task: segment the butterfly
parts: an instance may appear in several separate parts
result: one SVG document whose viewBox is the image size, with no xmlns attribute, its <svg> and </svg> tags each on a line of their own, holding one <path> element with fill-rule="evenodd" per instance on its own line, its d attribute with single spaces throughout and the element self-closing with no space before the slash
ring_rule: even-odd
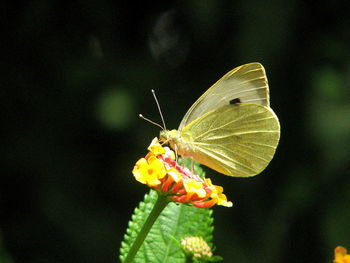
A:
<svg viewBox="0 0 350 263">
<path fill-rule="evenodd" d="M 264 170 L 274 156 L 280 137 L 280 126 L 278 118 L 270 107 L 268 83 L 264 67 L 259 63 L 250 63 L 234 68 L 225 75 L 213 85 L 192 105 L 183 118 L 177 130 L 164 130 L 160 132 L 160 141 L 167 142 L 176 153 L 184 158 L 189 158 L 223 174 L 236 177 L 249 177 L 258 174 Z"/>
</svg>

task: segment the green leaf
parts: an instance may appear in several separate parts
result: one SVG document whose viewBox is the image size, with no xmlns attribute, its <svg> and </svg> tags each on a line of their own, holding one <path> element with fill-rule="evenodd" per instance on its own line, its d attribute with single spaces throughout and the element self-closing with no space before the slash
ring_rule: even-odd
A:
<svg viewBox="0 0 350 263">
<path fill-rule="evenodd" d="M 197 208 L 192 206 L 182 204 L 178 205 L 174 203 L 169 203 L 154 224 L 147 237 L 134 259 L 133 263 L 185 263 L 185 257 L 181 249 L 173 239 L 180 241 L 182 237 L 193 236 L 200 236 L 211 246 L 213 228 L 212 223 L 213 223 L 212 210 L 210 209 Z M 144 199 L 135 210 L 130 221 L 120 249 L 120 258 L 122 262 L 125 258 L 138 233 L 150 212 L 157 198 L 157 193 L 152 190 L 149 194 L 146 194 Z"/>
</svg>

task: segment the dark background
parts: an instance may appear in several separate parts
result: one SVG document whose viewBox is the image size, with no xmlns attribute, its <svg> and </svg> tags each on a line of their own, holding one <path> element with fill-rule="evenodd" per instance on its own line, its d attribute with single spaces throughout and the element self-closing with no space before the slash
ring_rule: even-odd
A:
<svg viewBox="0 0 350 263">
<path fill-rule="evenodd" d="M 233 67 L 257 60 L 265 66 L 269 79 L 272 107 L 279 117 L 281 125 L 281 141 L 274 159 L 262 174 L 250 179 L 229 178 L 206 169 L 215 184 L 224 186 L 228 199 L 234 202 L 234 208 L 214 207 L 216 253 L 224 257 L 224 262 L 332 262 L 334 246 L 342 245 L 350 249 L 350 162 L 350 18 L 347 6 L 339 1 L 268 0 L 206 1 L 185 0 L 163 3 L 102 0 L 98 1 L 73 1 L 67 4 L 62 1 L 38 0 L 25 2 L 5 1 L 0 5 L 2 34 L 0 64 L 1 168 L 0 186 L 1 198 L 0 262 L 117 262 L 119 246 L 132 211 L 149 189 L 134 180 L 131 171 L 136 161 L 146 153 L 146 148 L 159 129 L 139 119 L 137 114 L 141 113 L 156 121 L 160 119 L 150 89 L 156 90 L 168 127 L 176 128 L 185 112 L 201 93 Z"/>
</svg>

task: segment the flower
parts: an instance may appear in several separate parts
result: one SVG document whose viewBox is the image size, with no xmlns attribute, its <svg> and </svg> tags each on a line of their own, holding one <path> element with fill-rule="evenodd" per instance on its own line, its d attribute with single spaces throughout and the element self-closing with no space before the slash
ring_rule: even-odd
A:
<svg viewBox="0 0 350 263">
<path fill-rule="evenodd" d="M 181 239 L 181 246 L 184 250 L 187 255 L 193 256 L 197 258 L 209 258 L 213 256 L 211 249 L 204 239 L 201 237 L 191 236 L 193 237 L 186 237 Z"/>
<path fill-rule="evenodd" d="M 136 179 L 137 180 L 142 183 L 147 184 L 150 186 L 155 186 L 161 183 L 162 182 L 158 179 L 162 179 L 167 173 L 162 163 L 159 159 L 154 156 L 150 156 L 147 160 L 143 158 L 139 160 L 136 164 L 133 172 Z"/>
<path fill-rule="evenodd" d="M 138 160 L 133 169 L 133 174 L 136 180 L 153 188 L 160 192 L 169 196 L 175 202 L 190 204 L 200 208 L 206 208 L 211 207 L 216 204 L 229 207 L 232 207 L 232 202 L 227 201 L 226 197 L 223 193 L 223 188 L 220 186 L 213 185 L 210 179 L 206 178 L 202 178 L 189 170 L 188 168 L 180 166 L 176 161 L 174 152 L 170 148 L 162 146 L 159 142 L 158 138 L 154 138 L 148 148 L 149 152 L 145 157 Z"/>
<path fill-rule="evenodd" d="M 334 250 L 334 254 L 335 260 L 334 258 L 333 262 L 338 263 L 350 263 L 350 255 L 346 253 L 348 252 L 347 251 L 344 247 L 340 246 L 337 246 Z"/>
</svg>

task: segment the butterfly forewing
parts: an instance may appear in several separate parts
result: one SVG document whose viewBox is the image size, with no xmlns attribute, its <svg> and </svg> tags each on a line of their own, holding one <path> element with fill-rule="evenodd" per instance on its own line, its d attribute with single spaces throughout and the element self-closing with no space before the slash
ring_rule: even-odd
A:
<svg viewBox="0 0 350 263">
<path fill-rule="evenodd" d="M 267 80 L 264 68 L 260 63 L 252 63 L 243 65 L 232 70 L 225 75 L 203 94 L 192 106 L 185 115 L 179 126 L 179 132 L 188 124 L 206 113 L 219 108 L 230 103 L 230 101 L 233 101 L 241 103 L 250 103 L 269 106 L 269 93 Z"/>
<path fill-rule="evenodd" d="M 256 104 L 235 104 L 233 105 L 226 105 L 205 114 L 188 124 L 181 132 L 181 136 L 184 143 L 189 143 L 192 145 L 190 150 L 187 154 L 194 160 L 211 168 L 221 173 L 232 176 L 243 177 L 253 176 L 261 172 L 268 164 L 271 160 L 275 152 L 280 136 L 280 128 L 277 116 L 274 113 L 271 108 Z"/>
</svg>

